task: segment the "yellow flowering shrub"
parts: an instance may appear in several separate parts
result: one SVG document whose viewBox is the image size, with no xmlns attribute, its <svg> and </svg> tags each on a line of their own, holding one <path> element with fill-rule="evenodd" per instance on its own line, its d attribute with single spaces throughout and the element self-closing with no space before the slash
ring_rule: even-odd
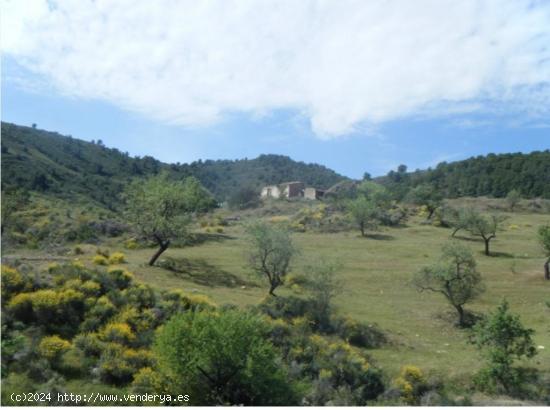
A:
<svg viewBox="0 0 550 410">
<path fill-rule="evenodd" d="M 159 375 L 150 367 L 142 367 L 135 375 L 134 373 L 134 378 L 131 384 L 132 393 L 139 394 L 155 393 L 160 391 L 162 380 Z"/>
<path fill-rule="evenodd" d="M 117 307 L 112 303 L 108 297 L 104 295 L 98 298 L 97 296 L 92 296 L 86 299 L 86 305 L 87 311 L 83 321 L 80 326 L 81 331 L 86 332 L 96 332 L 108 322 L 112 320 L 117 311 Z"/>
<path fill-rule="evenodd" d="M 184 304 L 187 309 L 206 308 L 212 308 L 216 306 L 216 305 L 209 297 L 205 295 L 195 294 L 184 294 L 182 298 Z"/>
<path fill-rule="evenodd" d="M 114 252 L 114 253 L 110 255 L 108 260 L 109 264 L 121 264 L 126 262 L 125 256 L 124 253 L 120 252 Z"/>
<path fill-rule="evenodd" d="M 55 363 L 58 368 L 64 373 L 69 374 L 75 376 L 79 376 L 85 371 L 86 367 L 86 359 L 85 355 L 83 351 L 73 346 L 62 354 L 59 362 Z"/>
<path fill-rule="evenodd" d="M 8 300 L 11 296 L 23 290 L 26 286 L 26 282 L 22 274 L 15 269 L 6 265 L 2 265 L 1 270 L 1 293 L 3 302 Z"/>
<path fill-rule="evenodd" d="M 151 329 L 154 327 L 156 320 L 155 314 L 153 313 L 152 309 L 145 309 L 140 311 L 135 307 L 124 307 L 113 319 L 115 322 L 122 323 L 126 323 L 130 326 L 133 331 L 137 333 L 141 333 Z"/>
<path fill-rule="evenodd" d="M 124 359 L 124 352 L 127 348 L 117 343 L 107 343 L 104 347 L 100 358 L 99 369 L 101 378 L 104 382 L 118 384 L 127 383 L 133 379 L 133 374 L 138 370 L 131 365 L 128 361 Z"/>
<path fill-rule="evenodd" d="M 83 282 L 80 287 L 80 289 L 84 294 L 96 296 L 100 294 L 101 290 L 101 285 L 98 283 L 94 281 L 90 280 Z"/>
<path fill-rule="evenodd" d="M 106 265 L 108 264 L 108 260 L 105 256 L 97 254 L 92 258 L 92 262 L 97 265 Z"/>
<path fill-rule="evenodd" d="M 59 263 L 55 262 L 49 264 L 47 269 L 50 274 L 55 272 L 60 266 Z"/>
<path fill-rule="evenodd" d="M 400 376 L 414 383 L 418 383 L 426 381 L 425 380 L 423 373 L 418 367 L 410 365 L 407 365 L 402 367 L 400 374 Z"/>
<path fill-rule="evenodd" d="M 72 261 L 72 266 L 78 269 L 84 269 L 85 267 L 85 266 L 81 260 L 77 258 Z"/>
<path fill-rule="evenodd" d="M 269 217 L 269 222 L 274 223 L 284 223 L 289 221 L 289 217 L 287 216 L 282 215 L 278 215 L 270 218 Z"/>
<path fill-rule="evenodd" d="M 422 372 L 418 367 L 410 365 L 402 366 L 399 376 L 394 381 L 394 383 L 401 392 L 401 397 L 406 403 L 411 405 L 418 404 L 426 382 L 425 378 Z"/>
<path fill-rule="evenodd" d="M 109 274 L 114 281 L 116 285 L 119 289 L 124 289 L 128 287 L 132 283 L 134 276 L 132 273 L 124 269 L 117 267 L 112 267 L 107 270 Z"/>
<path fill-rule="evenodd" d="M 146 349 L 139 349 L 125 348 L 122 353 L 122 358 L 131 366 L 137 369 L 150 366 L 153 364 L 154 358 L 153 354 L 150 350 Z"/>
<path fill-rule="evenodd" d="M 8 304 L 8 308 L 18 319 L 23 320 L 27 319 L 32 316 L 32 301 L 30 293 L 20 293 L 11 298 Z"/>
<path fill-rule="evenodd" d="M 61 304 L 61 298 L 58 292 L 48 289 L 40 290 L 34 292 L 28 293 L 33 309 L 45 309 L 54 308 Z M 24 294 L 19 295 L 23 296 Z"/>
<path fill-rule="evenodd" d="M 138 246 L 138 242 L 134 239 L 128 239 L 124 244 L 124 246 L 126 249 L 133 250 L 137 249 L 139 245 Z"/>
<path fill-rule="evenodd" d="M 58 359 L 64 352 L 68 351 L 71 347 L 71 342 L 67 341 L 56 335 L 51 336 L 47 336 L 42 339 L 38 347 L 38 351 L 41 356 L 47 359 L 51 360 Z"/>
<path fill-rule="evenodd" d="M 333 375 L 332 371 L 327 369 L 321 369 L 319 373 L 319 378 L 322 379 L 330 379 Z"/>
<path fill-rule="evenodd" d="M 36 320 L 41 322 L 47 326 L 51 326 L 55 323 L 61 324 L 76 318 L 73 314 L 76 309 L 83 309 L 85 296 L 82 292 L 72 289 L 64 289 L 57 291 L 50 289 L 43 289 L 33 292 L 21 293 L 12 298 L 8 305 L 8 309 L 20 320 L 25 321 Z"/>
<path fill-rule="evenodd" d="M 290 227 L 291 230 L 298 232 L 306 232 L 306 227 L 303 223 L 297 222 L 292 222 L 289 227 Z"/>
<path fill-rule="evenodd" d="M 111 323 L 106 325 L 100 333 L 101 340 L 109 342 L 128 343 L 132 342 L 136 337 L 127 323 Z"/>
<path fill-rule="evenodd" d="M 71 304 L 83 301 L 85 297 L 83 293 L 77 290 L 71 289 L 66 289 L 59 292 L 58 291 L 59 299 L 60 303 L 67 304 Z M 36 292 L 37 293 L 40 291 Z"/>
<path fill-rule="evenodd" d="M 421 205 L 423 206 L 418 207 L 417 211 L 417 215 L 421 217 L 427 217 L 429 214 L 428 207 L 425 205 Z"/>
</svg>

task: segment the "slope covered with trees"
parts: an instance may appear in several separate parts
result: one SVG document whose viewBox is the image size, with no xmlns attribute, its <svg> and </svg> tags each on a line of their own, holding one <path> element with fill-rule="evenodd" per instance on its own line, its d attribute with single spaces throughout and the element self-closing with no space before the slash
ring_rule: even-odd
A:
<svg viewBox="0 0 550 410">
<path fill-rule="evenodd" d="M 430 184 L 445 197 L 452 198 L 467 196 L 482 196 L 505 197 L 511 190 L 517 190 L 522 197 L 529 198 L 537 197 L 550 198 L 550 150 L 527 153 L 494 154 L 474 157 L 466 160 L 449 163 L 443 162 L 437 165 L 435 169 L 406 173 L 406 166 L 400 166 L 397 171 L 390 171 L 387 176 L 380 178 L 379 181 L 399 192 L 406 192 L 408 188 L 424 184 Z"/>
<path fill-rule="evenodd" d="M 76 194 L 82 194 L 106 206 L 113 207 L 117 205 L 118 195 L 126 184 L 132 179 L 156 174 L 162 170 L 166 170 L 177 179 L 194 176 L 221 201 L 227 200 L 235 190 L 244 187 L 250 187 L 259 191 L 261 186 L 292 180 L 301 180 L 307 184 L 320 188 L 327 188 L 346 178 L 323 166 L 294 161 L 289 157 L 277 155 L 262 155 L 255 159 L 206 161 L 201 160 L 188 164 L 169 164 L 163 163 L 149 156 L 141 157 L 133 157 L 116 149 L 105 147 L 101 140 L 91 143 L 55 133 L 2 122 L 2 189 L 19 188 L 60 195 L 65 197 Z"/>
</svg>

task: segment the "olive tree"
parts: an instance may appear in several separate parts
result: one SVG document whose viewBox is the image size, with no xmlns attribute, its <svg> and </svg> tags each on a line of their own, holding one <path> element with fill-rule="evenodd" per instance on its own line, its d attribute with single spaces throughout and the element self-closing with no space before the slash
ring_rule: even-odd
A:
<svg viewBox="0 0 550 410">
<path fill-rule="evenodd" d="M 516 207 L 521 201 L 521 195 L 518 190 L 514 189 L 508 193 L 506 197 L 506 201 L 509 207 L 510 211 L 514 211 Z"/>
<path fill-rule="evenodd" d="M 359 184 L 357 188 L 357 192 L 359 196 L 363 196 L 371 201 L 381 208 L 386 208 L 391 200 L 391 196 L 387 189 L 382 185 L 372 181 L 365 180 Z"/>
<path fill-rule="evenodd" d="M 333 310 L 333 301 L 334 297 L 341 293 L 343 289 L 343 283 L 337 278 L 337 274 L 341 267 L 340 263 L 321 258 L 305 267 L 306 287 L 310 291 L 312 303 L 314 307 L 314 319 L 318 328 L 323 331 L 329 330 L 330 326 L 330 317 Z"/>
<path fill-rule="evenodd" d="M 455 236 L 459 231 L 464 230 L 468 228 L 470 219 L 472 212 L 470 209 L 462 208 L 456 208 L 448 206 L 449 207 L 442 207 L 440 210 L 440 217 L 442 225 L 448 227 L 452 229 L 451 237 L 455 238 Z"/>
<path fill-rule="evenodd" d="M 506 216 L 497 215 L 493 214 L 488 216 L 483 215 L 475 211 L 471 210 L 467 222 L 467 229 L 471 235 L 483 238 L 485 246 L 484 254 L 488 256 L 490 255 L 490 241 L 495 238 L 498 231 L 502 229 L 502 222 L 506 220 Z"/>
<path fill-rule="evenodd" d="M 457 312 L 458 316 L 458 325 L 462 327 L 467 325 L 464 305 L 477 297 L 485 290 L 480 273 L 476 270 L 476 263 L 470 248 L 454 241 L 443 246 L 440 260 L 435 264 L 425 267 L 415 274 L 413 279 L 413 283 L 420 292 L 428 291 L 442 294 L 445 298 Z"/>
<path fill-rule="evenodd" d="M 483 387 L 499 390 L 503 390 L 508 393 L 519 390 L 524 381 L 525 375 L 521 370 L 513 366 L 514 361 L 532 357 L 537 353 L 532 337 L 534 330 L 524 327 L 519 317 L 509 312 L 509 304 L 504 300 L 494 312 L 474 326 L 471 340 L 483 353 L 487 361 L 478 378 Z"/>
<path fill-rule="evenodd" d="M 347 209 L 351 217 L 355 222 L 359 228 L 362 236 L 366 236 L 367 229 L 376 229 L 382 218 L 390 203 L 390 196 L 387 190 L 381 185 L 371 181 L 364 181 L 357 187 L 357 197 L 347 203 Z"/>
<path fill-rule="evenodd" d="M 291 261 L 297 250 L 293 243 L 288 228 L 271 226 L 263 222 L 257 222 L 250 225 L 246 228 L 250 244 L 248 255 L 248 259 L 249 265 L 255 273 L 268 279 L 269 283 L 269 295 L 276 296 L 274 290 L 284 283 L 285 278 L 291 267 Z"/>
<path fill-rule="evenodd" d="M 361 236 L 365 237 L 367 229 L 377 229 L 379 218 L 379 210 L 374 202 L 363 196 L 357 198 L 348 202 L 347 206 L 348 212 L 359 228 Z"/>
<path fill-rule="evenodd" d="M 435 211 L 442 205 L 443 201 L 443 196 L 433 185 L 429 184 L 422 184 L 410 190 L 407 196 L 407 201 L 415 205 L 421 206 L 425 206 L 428 211 L 427 221 L 431 219 Z"/>
<path fill-rule="evenodd" d="M 125 193 L 127 207 L 126 216 L 144 238 L 154 241 L 160 247 L 151 258 L 148 264 L 152 266 L 158 258 L 169 246 L 172 240 L 185 236 L 194 211 L 203 210 L 212 205 L 207 192 L 198 188 L 194 180 L 182 182 L 169 180 L 167 175 L 163 173 L 144 180 L 137 180 L 130 184 Z"/>
<path fill-rule="evenodd" d="M 545 279 L 550 281 L 550 225 L 541 226 L 538 230 L 538 235 L 539 241 L 542 247 L 547 258 L 546 262 L 544 264 Z"/>
</svg>

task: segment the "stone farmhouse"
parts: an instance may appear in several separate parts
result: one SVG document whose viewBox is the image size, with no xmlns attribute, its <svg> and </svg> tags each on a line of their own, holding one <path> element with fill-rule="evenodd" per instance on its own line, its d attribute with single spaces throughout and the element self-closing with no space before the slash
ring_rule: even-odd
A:
<svg viewBox="0 0 550 410">
<path fill-rule="evenodd" d="M 306 187 L 304 183 L 299 181 L 293 181 L 291 182 L 287 182 L 276 185 L 272 185 L 263 187 L 261 193 L 261 198 L 269 198 L 280 199 L 284 198 L 288 199 L 303 198 L 312 200 L 319 199 L 323 196 L 324 192 L 325 191 L 311 187 Z"/>
</svg>

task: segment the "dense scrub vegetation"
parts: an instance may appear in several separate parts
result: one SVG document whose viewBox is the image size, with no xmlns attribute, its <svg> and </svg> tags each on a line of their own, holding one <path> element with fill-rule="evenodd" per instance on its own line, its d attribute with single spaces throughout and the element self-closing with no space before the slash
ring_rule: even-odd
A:
<svg viewBox="0 0 550 410">
<path fill-rule="evenodd" d="M 94 388 L 109 391 L 109 386 L 118 387 L 121 392 L 152 393 L 162 391 L 175 395 L 185 392 L 193 404 L 326 404 L 332 402 L 361 405 L 377 398 L 384 390 L 383 377 L 366 355 L 349 343 L 364 347 L 370 342 L 380 344 L 384 336 L 352 320 L 336 319 L 341 339 L 329 341 L 320 334 L 310 320 L 315 313 L 314 305 L 307 299 L 270 299 L 256 309 L 245 311 L 229 306 L 219 308 L 205 296 L 178 291 L 156 292 L 152 287 L 134 282 L 132 274 L 118 265 L 108 268 L 88 269 L 77 260 L 69 264 L 52 264 L 46 272 L 23 271 L 7 266 L 2 267 L 2 328 L 3 404 L 12 403 L 8 393 L 46 389 L 63 392 L 67 381 L 78 380 L 84 383 L 96 383 Z"/>
</svg>

